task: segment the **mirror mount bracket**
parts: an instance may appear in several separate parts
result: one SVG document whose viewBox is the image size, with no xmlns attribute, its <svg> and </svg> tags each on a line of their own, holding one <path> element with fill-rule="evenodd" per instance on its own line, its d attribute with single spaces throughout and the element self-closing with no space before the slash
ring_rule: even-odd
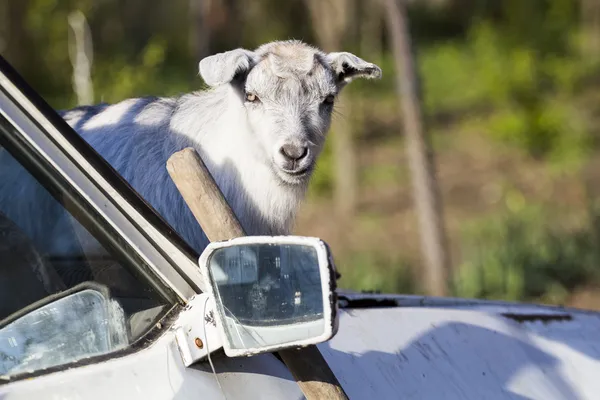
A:
<svg viewBox="0 0 600 400">
<path fill-rule="evenodd" d="M 217 325 L 216 311 L 213 297 L 205 292 L 192 297 L 182 312 L 172 328 L 175 334 L 176 342 L 184 364 L 187 367 L 206 358 L 209 354 L 223 347 L 222 340 Z"/>
</svg>

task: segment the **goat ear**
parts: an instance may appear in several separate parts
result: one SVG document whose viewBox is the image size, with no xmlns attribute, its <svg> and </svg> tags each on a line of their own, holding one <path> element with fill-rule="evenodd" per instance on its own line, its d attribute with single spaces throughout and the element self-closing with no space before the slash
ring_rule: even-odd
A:
<svg viewBox="0 0 600 400">
<path fill-rule="evenodd" d="M 379 79 L 382 75 L 382 71 L 380 67 L 364 60 L 351 53 L 345 52 L 335 52 L 327 54 L 326 58 L 337 77 L 340 84 L 347 84 L 356 78 Z"/>
<path fill-rule="evenodd" d="M 209 86 L 214 87 L 231 82 L 239 73 L 246 73 L 256 65 L 258 57 L 254 52 L 240 48 L 206 57 L 199 62 L 199 72 L 204 80 Z"/>
</svg>

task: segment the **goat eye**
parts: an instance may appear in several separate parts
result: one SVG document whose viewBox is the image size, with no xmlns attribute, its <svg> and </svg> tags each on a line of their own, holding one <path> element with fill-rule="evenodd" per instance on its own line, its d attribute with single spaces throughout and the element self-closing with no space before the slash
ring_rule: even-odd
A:
<svg viewBox="0 0 600 400">
<path fill-rule="evenodd" d="M 255 102 L 259 99 L 258 98 L 255 94 L 251 93 L 247 93 L 246 96 L 246 101 L 251 102 Z"/>
<path fill-rule="evenodd" d="M 335 100 L 335 96 L 334 95 L 330 95 L 325 98 L 324 103 L 329 104 L 333 104 Z"/>
</svg>

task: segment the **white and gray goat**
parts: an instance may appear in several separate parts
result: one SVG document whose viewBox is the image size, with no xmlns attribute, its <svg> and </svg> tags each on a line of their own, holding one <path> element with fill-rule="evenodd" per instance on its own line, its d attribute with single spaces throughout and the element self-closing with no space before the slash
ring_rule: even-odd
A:
<svg viewBox="0 0 600 400">
<path fill-rule="evenodd" d="M 128 99 L 113 105 L 84 106 L 60 113 L 64 119 L 130 183 L 174 228 L 195 250 L 201 253 L 208 241 L 167 173 L 166 161 L 175 152 L 189 146 L 197 150 L 247 233 L 251 235 L 273 235 L 289 233 L 329 129 L 334 103 L 341 89 L 357 77 L 377 78 L 382 75 L 379 67 L 347 52 L 325 53 L 300 41 L 281 41 L 266 44 L 253 51 L 238 49 L 206 57 L 199 64 L 200 75 L 211 88 L 177 97 Z M 3 200 L 0 204 L 0 210 L 15 221 L 25 204 Z M 0 193 L 6 193 L 1 186 L 15 184 L 21 177 L 4 168 L 0 175 Z M 61 226 L 58 222 L 55 235 L 40 231 L 45 240 L 59 238 Z M 26 188 L 22 188 L 22 195 L 33 195 Z"/>
</svg>

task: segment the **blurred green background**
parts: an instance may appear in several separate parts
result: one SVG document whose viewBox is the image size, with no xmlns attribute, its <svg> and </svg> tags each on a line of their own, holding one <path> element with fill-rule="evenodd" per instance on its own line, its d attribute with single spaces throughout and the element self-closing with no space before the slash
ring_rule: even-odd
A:
<svg viewBox="0 0 600 400">
<path fill-rule="evenodd" d="M 600 309 L 600 163 L 598 142 L 600 109 L 600 7 L 596 0 L 407 0 L 410 31 L 421 79 L 424 116 L 433 141 L 452 261 L 453 296 L 531 301 Z M 77 105 L 73 88 L 67 17 L 73 10 L 81 10 L 90 24 L 94 55 L 92 73 L 95 102 L 113 102 L 132 96 L 177 94 L 202 88 L 196 64 L 205 55 L 239 47 L 254 48 L 267 41 L 294 38 L 320 46 L 331 15 L 311 12 L 311 0 L 3 0 L 0 6 L 0 52 L 57 110 Z M 334 152 L 329 140 L 297 222 L 296 233 L 319 236 L 331 243 L 341 275 L 340 286 L 357 290 L 409 293 L 423 293 L 422 263 L 401 119 L 395 88 L 395 72 L 384 12 L 378 0 L 321 0 L 335 2 L 346 24 L 337 41 L 341 50 L 350 51 L 383 67 L 382 81 L 353 83 L 344 94 L 346 101 L 335 117 L 347 123 L 333 128 L 346 127 L 354 144 L 353 162 L 357 172 L 356 203 L 350 215 L 336 213 Z"/>
</svg>

